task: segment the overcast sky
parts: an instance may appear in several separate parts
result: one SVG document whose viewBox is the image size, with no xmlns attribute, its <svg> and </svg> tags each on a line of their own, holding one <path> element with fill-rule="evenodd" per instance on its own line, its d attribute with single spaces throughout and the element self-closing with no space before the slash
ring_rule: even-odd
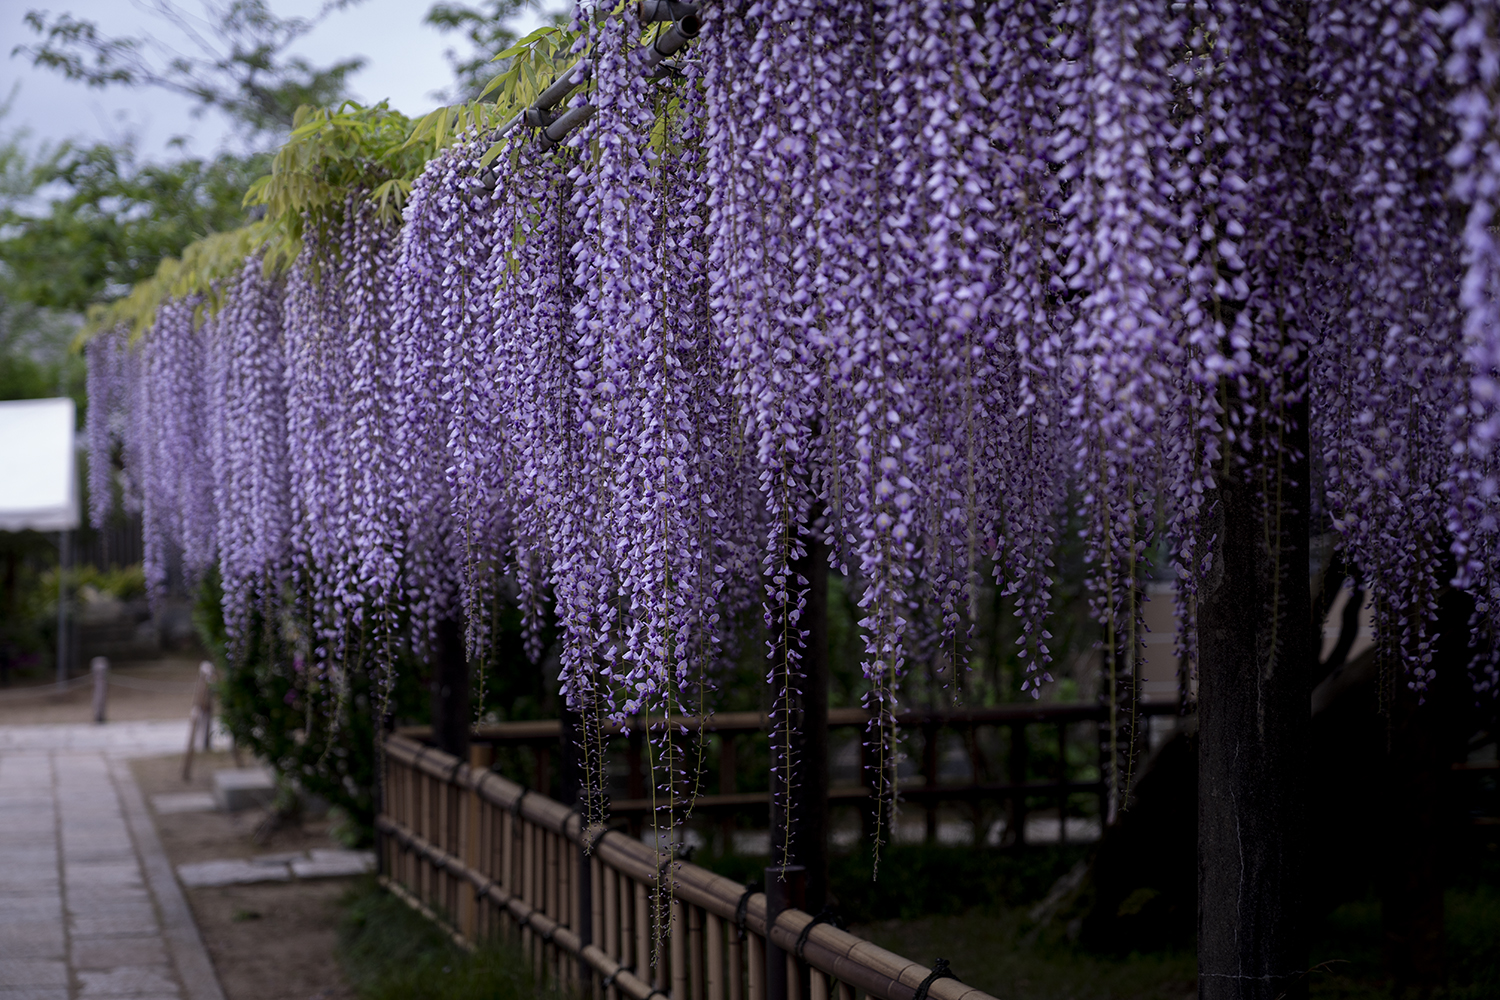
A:
<svg viewBox="0 0 1500 1000">
<path fill-rule="evenodd" d="M 134 133 L 140 152 L 149 157 L 173 156 L 167 145 L 174 136 L 186 136 L 189 152 L 210 155 L 230 140 L 228 123 L 212 111 L 194 120 L 191 100 L 149 88 L 92 89 L 66 79 L 56 71 L 33 68 L 25 55 L 11 56 L 12 48 L 38 38 L 22 21 L 28 9 L 44 9 L 96 21 L 107 35 L 150 35 L 189 52 L 193 50 L 168 24 L 144 11 L 139 0 L 0 0 L 0 99 L 16 88 L 11 114 L 0 126 L 8 132 L 25 127 L 33 143 L 68 139 L 115 140 Z M 449 85 L 453 77 L 443 53 L 448 47 L 466 51 L 467 41 L 454 34 L 444 35 L 421 22 L 432 0 L 365 0 L 349 9 L 335 13 L 299 42 L 294 50 L 317 66 L 355 55 L 366 57 L 366 67 L 351 79 L 355 98 L 367 103 L 389 98 L 393 107 L 412 115 L 436 107 L 435 92 Z M 270 0 L 277 14 L 311 16 L 322 5 L 318 0 Z M 182 7 L 195 13 L 200 9 L 196 0 L 179 0 Z"/>
</svg>

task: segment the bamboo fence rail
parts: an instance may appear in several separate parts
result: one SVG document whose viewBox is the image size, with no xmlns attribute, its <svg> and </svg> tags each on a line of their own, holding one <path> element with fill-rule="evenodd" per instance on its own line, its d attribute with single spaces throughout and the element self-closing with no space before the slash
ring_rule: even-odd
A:
<svg viewBox="0 0 1500 1000">
<path fill-rule="evenodd" d="M 582 829 L 578 811 L 400 733 L 385 738 L 383 800 L 377 823 L 382 883 L 467 944 L 502 936 L 519 942 L 538 976 L 604 1000 L 767 1000 L 769 995 L 804 1000 L 992 1000 L 987 994 L 884 950 L 797 909 L 785 909 L 768 929 L 766 896 L 619 832 Z M 766 989 L 766 939 L 786 955 L 786 990 Z M 660 879 L 670 886 L 670 930 L 658 940 L 653 898 Z"/>
</svg>

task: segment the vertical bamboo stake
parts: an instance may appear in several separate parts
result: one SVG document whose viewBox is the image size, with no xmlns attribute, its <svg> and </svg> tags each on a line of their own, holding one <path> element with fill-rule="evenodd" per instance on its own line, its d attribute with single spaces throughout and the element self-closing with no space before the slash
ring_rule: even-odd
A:
<svg viewBox="0 0 1500 1000">
<path fill-rule="evenodd" d="M 704 912 L 700 907 L 690 906 L 687 910 L 688 922 L 688 948 L 689 994 L 692 1000 L 705 1000 L 703 956 Z"/>
<path fill-rule="evenodd" d="M 801 963 L 796 958 L 794 954 L 787 953 L 784 965 L 787 983 L 786 994 L 789 1000 L 804 1000 L 802 989 Z"/>
<path fill-rule="evenodd" d="M 431 782 L 425 772 L 417 770 L 417 778 L 420 790 L 420 806 L 419 825 L 415 831 L 425 840 L 431 841 Z M 424 859 L 419 864 L 419 869 L 416 888 L 419 899 L 430 904 L 429 867 Z"/>
<path fill-rule="evenodd" d="M 603 927 L 600 945 L 605 954 L 623 964 L 629 964 L 621 949 L 619 902 L 619 877 L 617 872 L 600 864 L 599 869 L 602 873 L 602 883 Z M 606 994 L 605 1000 L 614 1000 L 618 993 L 612 983 Z"/>
<path fill-rule="evenodd" d="M 688 965 L 687 961 L 688 939 L 687 917 L 683 903 L 674 899 L 671 904 L 670 970 L 671 976 L 671 992 L 674 1000 L 685 1000 L 688 996 Z"/>
<path fill-rule="evenodd" d="M 745 971 L 744 950 L 737 926 L 731 925 L 727 929 L 728 944 L 727 953 L 728 960 L 725 981 L 727 989 L 727 1000 L 744 1000 Z"/>
<path fill-rule="evenodd" d="M 763 939 L 752 933 L 747 936 L 749 995 L 748 1000 L 765 1000 L 765 948 Z"/>
<path fill-rule="evenodd" d="M 533 855 L 535 843 L 534 830 L 531 824 L 518 816 L 515 821 L 520 824 L 520 865 L 519 878 L 520 898 L 530 906 L 535 907 Z M 532 958 L 532 941 L 533 935 L 528 926 L 522 925 L 521 936 L 522 949 L 528 958 Z M 540 970 L 536 968 L 533 960 L 533 975 L 539 975 Z"/>
<path fill-rule="evenodd" d="M 643 982 L 652 982 L 651 971 L 651 923 L 649 918 L 648 889 L 644 883 L 633 882 L 634 894 L 634 925 L 636 944 L 636 974 Z"/>
<path fill-rule="evenodd" d="M 856 1000 L 855 995 L 855 991 L 852 985 L 841 980 L 837 983 L 837 1000 Z"/>
<path fill-rule="evenodd" d="M 714 912 L 707 912 L 705 933 L 706 953 L 706 985 L 705 1000 L 724 1000 L 724 931 L 722 919 Z"/>
<path fill-rule="evenodd" d="M 813 968 L 810 972 L 810 1000 L 829 1000 L 829 989 L 827 976 L 820 970 Z"/>
<path fill-rule="evenodd" d="M 606 870 L 598 856 L 590 856 L 591 887 L 594 887 L 591 897 L 593 940 L 608 956 L 615 957 L 615 952 L 610 949 L 608 932 L 606 931 L 607 911 L 604 895 L 605 874 Z M 601 988 L 601 977 L 593 972 L 591 967 L 581 961 L 579 966 L 584 974 L 590 979 L 592 1000 L 604 1000 Z"/>
</svg>

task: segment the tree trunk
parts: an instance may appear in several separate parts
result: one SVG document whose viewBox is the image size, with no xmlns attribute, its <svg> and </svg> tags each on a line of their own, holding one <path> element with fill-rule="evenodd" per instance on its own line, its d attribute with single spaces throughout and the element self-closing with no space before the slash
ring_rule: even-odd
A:
<svg viewBox="0 0 1500 1000">
<path fill-rule="evenodd" d="M 437 626 L 433 653 L 431 691 L 432 695 L 431 708 L 433 741 L 438 748 L 463 760 L 468 761 L 470 724 L 469 675 L 462 620 L 451 618 L 441 620 Z"/>
<path fill-rule="evenodd" d="M 1203 1000 L 1268 1000 L 1305 995 L 1307 962 L 1303 874 L 1306 752 L 1310 725 L 1310 672 L 1315 656 L 1308 575 L 1309 501 L 1305 403 L 1286 413 L 1290 423 L 1278 468 L 1271 468 L 1262 501 L 1260 484 L 1236 467 L 1221 473 L 1212 501 L 1213 565 L 1200 587 L 1198 932 L 1199 996 Z"/>
</svg>

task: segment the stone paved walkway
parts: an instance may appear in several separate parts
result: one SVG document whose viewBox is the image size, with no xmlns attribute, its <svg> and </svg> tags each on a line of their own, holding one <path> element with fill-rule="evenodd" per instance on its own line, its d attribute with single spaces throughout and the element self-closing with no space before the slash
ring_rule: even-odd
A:
<svg viewBox="0 0 1500 1000">
<path fill-rule="evenodd" d="M 125 758 L 181 751 L 187 736 L 186 722 L 0 727 L 0 1000 L 223 1000 L 223 995 Z"/>
</svg>

